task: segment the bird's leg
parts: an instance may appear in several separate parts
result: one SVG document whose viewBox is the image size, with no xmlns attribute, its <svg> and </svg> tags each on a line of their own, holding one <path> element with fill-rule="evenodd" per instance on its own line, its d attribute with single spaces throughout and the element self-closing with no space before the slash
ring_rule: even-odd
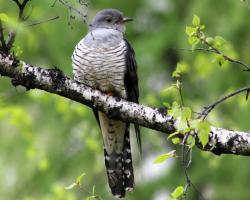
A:
<svg viewBox="0 0 250 200">
<path fill-rule="evenodd" d="M 115 94 L 111 92 L 112 93 L 108 93 L 107 96 L 107 97 L 112 96 L 116 95 Z"/>
</svg>

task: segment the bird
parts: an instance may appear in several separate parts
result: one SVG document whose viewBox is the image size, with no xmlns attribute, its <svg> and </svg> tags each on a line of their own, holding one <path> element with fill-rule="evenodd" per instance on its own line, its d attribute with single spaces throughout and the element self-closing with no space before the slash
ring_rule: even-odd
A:
<svg viewBox="0 0 250 200">
<path fill-rule="evenodd" d="M 72 62 L 74 79 L 87 85 L 93 88 L 98 89 L 107 94 L 107 97 L 113 95 L 131 102 L 139 103 L 138 70 L 134 50 L 128 40 L 123 37 L 126 29 L 125 24 L 127 22 L 134 21 L 130 18 L 124 17 L 122 12 L 114 9 L 105 9 L 98 12 L 89 26 L 89 30 L 87 34 L 75 47 L 72 57 Z M 94 114 L 103 136 L 104 152 L 104 157 L 109 186 L 113 195 L 118 198 L 124 198 L 127 191 L 134 192 L 134 175 L 130 143 L 130 123 L 111 119 L 105 114 L 93 109 Z M 141 140 L 140 127 L 134 124 L 139 150 L 141 153 Z"/>
</svg>

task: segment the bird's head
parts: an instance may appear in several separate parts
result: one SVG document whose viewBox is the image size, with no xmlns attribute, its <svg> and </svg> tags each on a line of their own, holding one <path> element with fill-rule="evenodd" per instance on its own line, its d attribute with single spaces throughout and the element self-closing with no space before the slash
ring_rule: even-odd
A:
<svg viewBox="0 0 250 200">
<path fill-rule="evenodd" d="M 132 21 L 134 21 L 130 18 L 125 18 L 123 17 L 123 13 L 117 10 L 113 9 L 104 9 L 106 10 L 101 10 L 95 17 L 91 25 L 90 26 L 90 31 L 100 28 L 113 29 L 123 32 L 125 31 L 125 22 Z"/>
</svg>

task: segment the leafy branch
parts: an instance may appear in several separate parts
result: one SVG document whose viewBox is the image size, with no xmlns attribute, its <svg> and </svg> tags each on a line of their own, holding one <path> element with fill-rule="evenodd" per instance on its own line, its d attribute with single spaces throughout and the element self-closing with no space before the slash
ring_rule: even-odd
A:
<svg viewBox="0 0 250 200">
<path fill-rule="evenodd" d="M 246 68 L 247 69 L 242 71 L 250 71 L 250 68 L 246 64 L 241 61 L 236 60 L 229 57 L 221 52 L 222 46 L 228 42 L 222 38 L 223 37 L 217 36 L 214 38 L 209 37 L 207 38 L 206 39 L 205 34 L 202 30 L 206 28 L 205 27 L 204 25 L 200 25 L 200 18 L 196 15 L 194 15 L 194 17 L 192 21 L 192 24 L 196 27 L 186 27 L 186 34 L 189 36 L 188 40 L 191 45 L 191 49 L 179 48 L 173 48 L 171 49 L 176 49 L 190 51 L 195 52 L 193 51 L 201 50 L 211 52 L 218 54 L 212 62 L 213 63 L 217 63 L 221 66 L 223 65 L 225 61 L 228 61 L 240 64 Z M 204 109 L 199 115 L 197 119 L 200 119 L 203 115 L 203 121 L 216 105 L 231 97 L 244 91 L 247 91 L 246 101 L 248 98 L 249 91 L 249 87 L 245 87 L 230 94 L 217 101 L 206 107 L 204 107 Z M 196 46 L 201 42 L 209 47 L 207 48 L 209 49 L 200 48 L 196 48 Z"/>
<path fill-rule="evenodd" d="M 90 200 L 94 198 L 101 200 L 104 200 L 99 197 L 100 196 L 95 195 L 95 187 L 94 185 L 91 193 L 90 191 L 86 189 L 81 186 L 81 181 L 82 177 L 86 174 L 84 172 L 83 174 L 79 176 L 76 180 L 77 181 L 73 183 L 69 186 L 64 188 L 67 189 L 71 189 L 76 186 L 77 186 L 81 189 L 90 194 L 91 196 L 88 197 L 87 200 Z"/>
</svg>

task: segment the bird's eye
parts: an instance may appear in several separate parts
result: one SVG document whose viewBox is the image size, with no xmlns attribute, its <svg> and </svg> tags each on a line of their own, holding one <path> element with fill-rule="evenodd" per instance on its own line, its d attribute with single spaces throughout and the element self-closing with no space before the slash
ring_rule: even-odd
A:
<svg viewBox="0 0 250 200">
<path fill-rule="evenodd" d="M 108 23 L 112 23 L 113 19 L 112 21 L 112 18 L 107 18 L 106 21 Z"/>
</svg>

